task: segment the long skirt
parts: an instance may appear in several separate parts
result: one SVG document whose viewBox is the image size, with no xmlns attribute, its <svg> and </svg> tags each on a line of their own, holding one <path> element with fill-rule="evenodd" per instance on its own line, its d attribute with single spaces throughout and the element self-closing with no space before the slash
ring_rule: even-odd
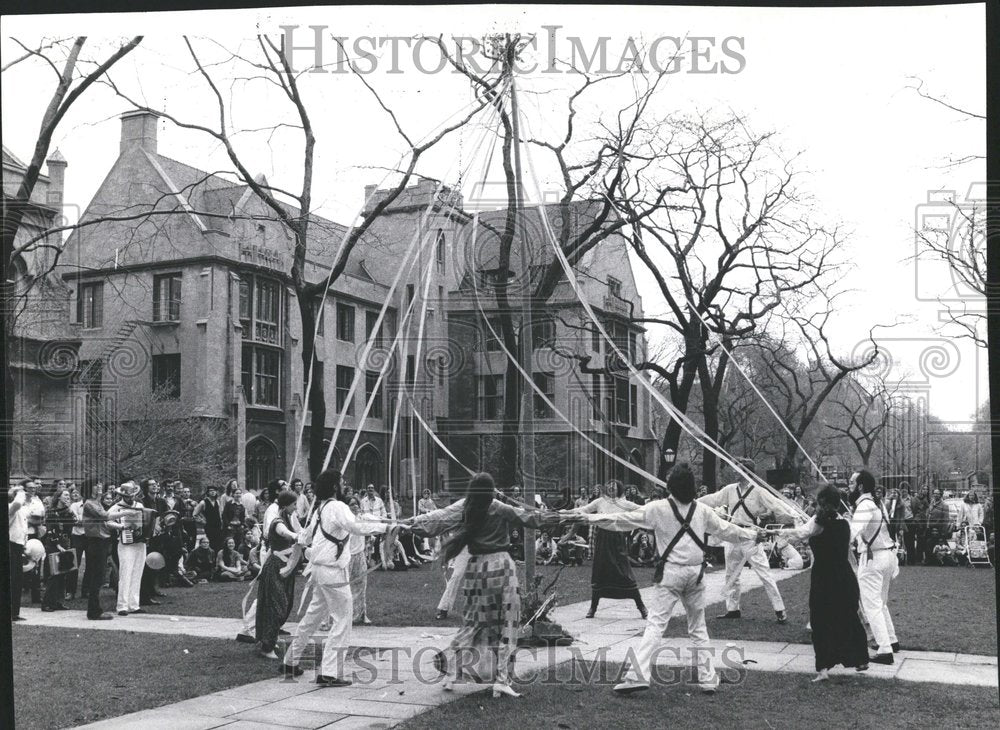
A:
<svg viewBox="0 0 1000 730">
<path fill-rule="evenodd" d="M 595 534 L 591 584 L 593 597 L 616 599 L 633 598 L 637 589 L 637 584 L 628 559 L 627 538 L 625 534 L 597 528 L 591 531 Z"/>
<path fill-rule="evenodd" d="M 268 557 L 257 579 L 258 587 L 256 604 L 255 633 L 263 651 L 272 651 L 275 647 L 281 626 L 287 621 L 293 605 L 295 586 L 295 571 L 285 579 L 279 574 L 285 563 L 273 555 Z"/>
<path fill-rule="evenodd" d="M 462 626 L 448 648 L 455 654 L 456 674 L 464 674 L 479 682 L 507 682 L 513 653 L 516 648 L 520 629 L 520 602 L 516 565 L 508 552 L 497 552 L 484 555 L 471 555 L 460 587 L 464 601 Z"/>
<path fill-rule="evenodd" d="M 363 550 L 355 554 L 352 554 L 349 569 L 351 580 L 350 586 L 353 598 L 353 618 L 358 619 L 367 615 L 366 597 L 368 573 L 366 553 Z"/>
</svg>

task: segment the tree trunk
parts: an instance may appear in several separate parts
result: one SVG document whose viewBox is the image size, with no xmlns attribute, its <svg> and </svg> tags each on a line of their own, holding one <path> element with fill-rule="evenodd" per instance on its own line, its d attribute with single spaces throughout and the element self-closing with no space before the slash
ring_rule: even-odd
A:
<svg viewBox="0 0 1000 730">
<path fill-rule="evenodd" d="M 676 384 L 671 383 L 670 392 L 671 404 L 682 413 L 686 413 L 692 388 L 697 370 L 697 362 L 684 365 L 680 382 Z M 670 419 L 665 430 L 661 446 L 661 453 L 665 453 L 669 450 L 674 452 L 676 458 L 682 431 L 680 424 L 676 419 Z M 658 479 L 665 480 L 670 466 L 661 458 L 658 465 L 657 473 Z"/>
<path fill-rule="evenodd" d="M 325 433 L 326 405 L 323 378 L 319 377 L 319 368 L 320 364 L 315 352 L 315 336 L 316 317 L 312 297 L 301 291 L 296 294 L 302 326 L 301 340 L 302 344 L 302 360 L 304 371 L 308 375 L 310 364 L 313 368 L 313 376 L 308 401 L 305 405 L 311 412 L 309 435 L 309 449 L 308 468 L 310 480 L 315 480 L 322 470 L 326 449 L 324 445 Z M 341 464 L 330 464 L 331 468 L 342 469 Z"/>
<path fill-rule="evenodd" d="M 729 360 L 727 352 L 723 350 L 719 358 L 719 362 L 714 375 L 710 373 L 707 358 L 702 357 L 699 366 L 700 379 L 702 384 L 703 411 L 704 417 L 704 432 L 713 443 L 718 443 L 720 430 L 718 409 L 721 390 Z M 703 448 L 702 483 L 707 487 L 709 492 L 714 492 L 717 486 L 718 472 L 717 455 L 708 448 Z"/>
</svg>

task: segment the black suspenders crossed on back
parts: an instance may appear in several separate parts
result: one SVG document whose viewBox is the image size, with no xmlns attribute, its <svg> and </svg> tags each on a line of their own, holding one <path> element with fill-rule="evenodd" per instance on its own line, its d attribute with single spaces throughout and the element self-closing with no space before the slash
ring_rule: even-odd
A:
<svg viewBox="0 0 1000 730">
<path fill-rule="evenodd" d="M 337 550 L 336 555 L 336 559 L 340 558 L 350 538 L 349 534 L 343 539 L 339 539 L 333 536 L 325 530 L 322 525 L 322 510 L 330 500 L 325 500 L 317 509 L 316 523 L 313 532 L 314 538 L 317 529 L 321 532 L 326 539 L 334 544 Z"/>
<path fill-rule="evenodd" d="M 692 502 L 686 517 L 682 516 L 674 500 L 668 497 L 668 501 L 675 517 L 679 523 L 679 528 L 657 561 L 654 576 L 654 583 L 659 584 L 662 579 L 665 565 L 670 555 L 683 536 L 688 535 L 701 550 L 703 554 L 702 570 L 698 578 L 698 584 L 702 580 L 704 573 L 704 554 L 707 548 L 708 533 L 705 533 L 704 538 L 700 538 L 691 527 L 691 521 L 695 513 L 697 502 Z"/>
<path fill-rule="evenodd" d="M 865 545 L 867 558 L 869 561 L 873 559 L 873 552 L 872 545 L 879 535 L 882 529 L 883 525 L 887 525 L 884 511 L 881 504 L 875 504 L 873 499 L 872 502 L 877 509 L 879 514 L 879 525 L 869 541 L 862 537 L 862 541 Z M 894 540 L 892 547 L 894 549 L 896 545 Z"/>
<path fill-rule="evenodd" d="M 751 521 L 751 523 L 756 524 L 757 517 L 751 512 L 745 503 L 745 499 L 751 494 L 755 487 L 756 486 L 752 482 L 749 488 L 742 496 L 739 491 L 739 487 L 737 484 L 736 491 L 738 499 L 732 510 L 732 515 L 734 518 L 736 513 L 741 507 Z"/>
</svg>

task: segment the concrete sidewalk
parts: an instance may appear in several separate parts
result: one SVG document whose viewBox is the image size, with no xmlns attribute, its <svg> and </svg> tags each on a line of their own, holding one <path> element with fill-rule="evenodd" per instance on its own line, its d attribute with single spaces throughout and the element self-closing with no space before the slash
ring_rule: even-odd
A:
<svg viewBox="0 0 1000 730">
<path fill-rule="evenodd" d="M 352 728 L 389 727 L 430 708 L 465 695 L 488 690 L 488 685 L 459 685 L 452 694 L 441 690 L 441 679 L 432 665 L 434 649 L 446 646 L 457 629 L 451 627 L 355 627 L 351 644 L 374 649 L 346 662 L 344 674 L 353 678 L 355 685 L 341 689 L 322 689 L 313 684 L 310 670 L 296 681 L 266 680 L 88 725 L 87 728 L 161 728 L 165 730 L 258 729 L 280 726 L 302 728 Z M 576 662 L 622 662 L 645 628 L 631 601 L 603 601 L 595 619 L 583 618 L 590 604 L 583 602 L 556 608 L 553 615 L 578 641 L 571 647 L 518 651 L 515 677 L 530 685 L 531 679 L 549 673 L 568 678 Z M 997 657 L 943 652 L 902 651 L 892 666 L 872 665 L 865 677 L 997 688 Z M 90 622 L 77 612 L 44 613 L 30 609 L 25 612 L 30 624 L 71 628 L 178 634 L 200 637 L 232 639 L 241 628 L 239 619 L 183 617 L 150 614 L 125 617 L 106 622 Z M 710 647 L 720 672 L 763 671 L 810 674 L 815 671 L 812 645 L 795 643 L 712 640 Z M 663 639 L 659 667 L 689 667 L 693 660 L 685 638 Z M 709 603 L 720 602 L 723 577 L 721 572 L 706 575 Z M 760 583 L 747 569 L 741 579 L 746 590 Z M 833 670 L 832 674 L 856 675 L 853 670 Z M 775 577 L 786 578 L 796 573 L 781 571 Z M 767 600 L 756 592 L 749 600 Z"/>
</svg>

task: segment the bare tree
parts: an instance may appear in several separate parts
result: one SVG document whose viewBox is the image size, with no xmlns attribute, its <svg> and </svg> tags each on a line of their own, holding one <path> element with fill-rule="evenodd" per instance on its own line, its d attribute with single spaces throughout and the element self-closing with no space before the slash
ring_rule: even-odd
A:
<svg viewBox="0 0 1000 730">
<path fill-rule="evenodd" d="M 839 386 L 829 399 L 832 412 L 825 423 L 826 429 L 847 440 L 855 449 L 863 467 L 869 467 L 875 448 L 887 426 L 890 419 L 894 389 L 890 389 L 884 378 L 876 378 L 866 385 L 855 373 L 844 378 Z"/>
<path fill-rule="evenodd" d="M 757 349 L 763 366 L 757 383 L 790 432 L 784 436 L 785 446 L 782 460 L 785 468 L 796 468 L 801 462 L 797 441 L 802 442 L 825 402 L 845 378 L 872 365 L 880 355 L 878 344 L 869 332 L 870 348 L 854 360 L 835 356 L 825 329 L 832 312 L 828 305 L 824 310 L 811 316 L 793 316 L 784 320 L 785 330 L 780 338 L 764 337 L 747 346 Z"/>
<path fill-rule="evenodd" d="M 32 155 L 13 194 L 4 191 L 3 200 L 0 261 L 3 269 L 1 305 L 4 313 L 4 343 L 2 347 L 4 374 L 4 421 L 8 428 L 15 423 L 14 402 L 15 382 L 9 350 L 6 344 L 15 331 L 17 316 L 37 282 L 46 281 L 57 261 L 61 245 L 47 240 L 47 232 L 39 240 L 46 240 L 44 245 L 52 247 L 56 254 L 45 258 L 43 265 L 30 271 L 30 276 L 18 276 L 19 264 L 23 264 L 25 251 L 17 242 L 32 205 L 32 197 L 56 130 L 74 103 L 97 81 L 105 77 L 110 69 L 139 45 L 142 40 L 141 36 L 134 37 L 102 60 L 85 63 L 80 57 L 88 37 L 80 36 L 72 40 L 43 40 L 35 47 L 29 47 L 14 39 L 25 53 L 2 67 L 5 72 L 28 60 L 37 59 L 48 65 L 57 78 L 56 84 L 39 124 L 39 129 Z M 10 466 L 12 454 L 12 439 L 5 433 L 5 464 Z M 65 51 L 65 57 L 60 57 L 60 51 Z"/>
<path fill-rule="evenodd" d="M 731 351 L 740 341 L 752 337 L 774 308 L 812 291 L 838 268 L 832 257 L 842 239 L 838 230 L 817 223 L 813 204 L 797 185 L 799 174 L 777 148 L 773 133 L 755 133 L 740 117 L 733 116 L 716 123 L 703 118 L 667 120 L 664 125 L 669 131 L 650 143 L 649 154 L 652 162 L 643 169 L 642 180 L 647 190 L 620 202 L 633 218 L 634 200 L 656 193 L 666 185 L 683 191 L 656 204 L 656 213 L 633 221 L 631 246 L 653 276 L 668 307 L 666 316 L 642 320 L 670 327 L 683 345 L 678 358 L 670 365 L 649 366 L 669 383 L 673 406 L 685 412 L 696 378 L 701 385 L 706 434 L 715 441 L 719 435 L 718 405 Z M 715 455 L 707 449 L 703 456 L 703 482 L 714 488 L 717 468 Z M 680 424 L 672 421 L 663 434 L 663 448 L 676 450 L 681 434 Z M 719 342 L 723 350 L 709 360 Z"/>
</svg>

